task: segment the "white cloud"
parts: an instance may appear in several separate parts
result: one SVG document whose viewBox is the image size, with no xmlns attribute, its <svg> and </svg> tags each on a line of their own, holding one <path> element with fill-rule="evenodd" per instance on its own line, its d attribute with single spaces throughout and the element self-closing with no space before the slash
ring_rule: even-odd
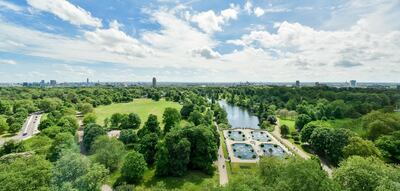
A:
<svg viewBox="0 0 400 191">
<path fill-rule="evenodd" d="M 252 5 L 251 1 L 248 0 L 248 2 L 247 0 L 244 6 L 244 10 L 250 15 L 253 11 L 252 10 L 253 5 Z"/>
<path fill-rule="evenodd" d="M 49 12 L 55 15 L 61 19 L 70 22 L 71 24 L 79 26 L 84 25 L 96 27 L 101 27 L 102 25 L 101 20 L 92 16 L 89 12 L 85 10 L 78 6 L 76 6 L 65 0 L 27 0 L 28 4 L 34 8 L 43 11 Z"/>
<path fill-rule="evenodd" d="M 222 31 L 222 30 L 221 26 L 228 23 L 231 20 L 237 20 L 240 8 L 241 7 L 239 7 L 232 4 L 231 3 L 230 8 L 220 11 L 222 12 L 218 15 L 212 10 L 207 11 L 205 12 L 201 12 L 192 16 L 191 21 L 198 24 L 198 27 L 202 29 L 205 32 L 210 34 L 215 32 L 218 31 Z"/>
<path fill-rule="evenodd" d="M 261 8 L 260 7 L 256 7 L 254 10 L 254 14 L 258 17 L 262 16 L 263 14 L 264 16 L 265 11 Z"/>
<path fill-rule="evenodd" d="M 110 52 L 128 56 L 139 57 L 144 57 L 148 55 L 152 54 L 152 50 L 141 43 L 136 39 L 129 36 L 118 28 L 122 26 L 115 20 L 110 23 L 110 29 L 97 29 L 94 31 L 89 31 L 85 32 L 85 36 L 87 40 L 97 46 L 101 47 L 105 50 Z"/>
<path fill-rule="evenodd" d="M 0 0 L 0 8 L 3 8 L 11 10 L 17 12 L 19 12 L 23 10 L 23 8 L 19 6 L 9 2 L 2 0 Z"/>
<path fill-rule="evenodd" d="M 5 59 L 0 59 L 0 65 L 4 65 L 2 64 L 7 65 L 13 65 L 17 64 L 17 62 L 13 60 Z"/>
<path fill-rule="evenodd" d="M 217 52 L 212 50 L 212 49 L 208 47 L 204 47 L 202 48 L 194 49 L 192 50 L 192 54 L 195 56 L 199 56 L 203 57 L 207 59 L 214 59 L 219 58 L 222 56 Z"/>
</svg>

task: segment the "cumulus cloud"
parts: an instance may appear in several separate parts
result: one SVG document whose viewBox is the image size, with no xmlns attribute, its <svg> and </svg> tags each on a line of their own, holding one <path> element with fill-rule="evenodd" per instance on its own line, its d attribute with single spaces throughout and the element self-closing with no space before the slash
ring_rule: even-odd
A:
<svg viewBox="0 0 400 191">
<path fill-rule="evenodd" d="M 219 58 L 222 56 L 217 52 L 212 50 L 211 48 L 207 47 L 202 47 L 204 48 L 200 48 L 192 50 L 192 54 L 195 56 L 199 56 L 203 57 L 207 59 L 214 59 Z"/>
<path fill-rule="evenodd" d="M 101 47 L 107 51 L 114 53 L 130 56 L 139 57 L 144 57 L 148 55 L 152 54 L 152 50 L 141 43 L 136 39 L 129 36 L 118 28 L 122 26 L 115 20 L 110 23 L 110 29 L 99 29 L 99 28 L 94 31 L 89 31 L 85 32 L 85 36 L 87 40 L 97 46 Z"/>
<path fill-rule="evenodd" d="M 240 7 L 231 4 L 230 8 L 221 11 L 220 15 L 216 13 L 212 10 L 201 12 L 192 16 L 191 21 L 195 23 L 197 23 L 198 27 L 202 29 L 205 32 L 210 34 L 215 32 L 218 31 L 222 31 L 222 30 L 221 26 L 228 23 L 231 20 L 236 20 L 238 17 Z"/>
<path fill-rule="evenodd" d="M 5 59 L 0 59 L 0 64 L 3 65 L 3 64 L 8 65 L 13 65 L 17 64 L 17 62 L 13 60 Z"/>
<path fill-rule="evenodd" d="M 102 26 L 101 19 L 96 18 L 91 15 L 91 13 L 78 6 L 76 6 L 65 0 L 27 0 L 27 3 L 34 8 L 39 10 L 42 11 L 49 12 L 55 15 L 61 19 L 65 21 L 67 21 L 74 25 L 80 26 L 84 25 L 96 27 L 100 27 Z"/>
<path fill-rule="evenodd" d="M 252 5 L 251 1 L 248 0 L 248 2 L 247 0 L 244 6 L 244 9 L 249 15 L 252 14 L 253 11 L 252 10 L 253 5 Z"/>
<path fill-rule="evenodd" d="M 260 7 L 256 7 L 254 10 L 254 14 L 258 17 L 262 16 L 263 14 L 264 16 L 265 11 L 261 8 Z"/>
</svg>

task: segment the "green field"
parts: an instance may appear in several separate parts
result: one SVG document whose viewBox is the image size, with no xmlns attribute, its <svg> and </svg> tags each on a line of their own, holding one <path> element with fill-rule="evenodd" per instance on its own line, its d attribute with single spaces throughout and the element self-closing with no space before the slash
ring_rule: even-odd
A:
<svg viewBox="0 0 400 191">
<path fill-rule="evenodd" d="M 104 119 L 108 117 L 115 113 L 124 113 L 122 114 L 134 113 L 138 114 L 142 122 L 141 127 L 147 119 L 149 114 L 153 114 L 158 116 L 159 123 L 161 122 L 163 113 L 166 107 L 171 107 L 180 110 L 182 106 L 179 103 L 167 101 L 163 99 L 159 101 L 154 101 L 150 99 L 136 99 L 132 102 L 126 103 L 121 103 L 113 104 L 105 106 L 100 106 L 95 109 L 95 113 L 97 117 L 97 124 L 104 125 Z"/>
<path fill-rule="evenodd" d="M 362 119 L 336 119 L 334 120 L 330 120 L 326 121 L 333 127 L 331 128 L 344 128 L 352 131 L 356 133 L 360 136 L 364 136 L 366 132 L 366 130 L 362 127 L 361 120 Z"/>
<path fill-rule="evenodd" d="M 279 118 L 279 121 L 280 125 L 287 125 L 289 127 L 289 131 L 292 132 L 296 131 L 295 126 L 295 122 L 294 120 L 286 119 Z"/>
</svg>

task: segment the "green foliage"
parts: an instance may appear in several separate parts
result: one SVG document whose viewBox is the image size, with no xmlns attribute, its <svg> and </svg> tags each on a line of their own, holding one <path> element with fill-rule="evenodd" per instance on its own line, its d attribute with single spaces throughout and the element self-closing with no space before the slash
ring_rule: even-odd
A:
<svg viewBox="0 0 400 191">
<path fill-rule="evenodd" d="M 38 130 L 42 131 L 43 130 L 54 125 L 55 125 L 53 121 L 53 120 L 46 118 L 48 119 L 43 119 L 45 120 L 41 121 L 38 127 Z"/>
<path fill-rule="evenodd" d="M 96 123 L 97 116 L 93 113 L 89 113 L 85 115 L 83 119 L 83 122 L 86 126 L 86 124 L 95 123 Z"/>
<path fill-rule="evenodd" d="M 314 129 L 319 128 L 325 127 L 329 128 L 331 126 L 325 122 L 319 121 L 314 121 L 305 125 L 304 128 L 300 131 L 301 141 L 304 142 L 310 142 L 310 139 L 312 134 L 314 130 Z"/>
<path fill-rule="evenodd" d="M 32 156 L 30 157 L 26 157 L 18 158 L 14 161 L 10 163 L 0 163 L 0 191 L 19 191 L 23 190 L 26 191 L 49 190 L 50 184 L 50 180 L 52 176 L 51 170 L 53 165 L 50 162 L 39 156 Z"/>
<path fill-rule="evenodd" d="M 344 129 L 332 129 L 323 127 L 321 128 L 315 128 L 310 138 L 310 144 L 316 153 L 323 156 L 335 165 L 339 163 L 339 162 L 343 157 L 343 149 L 349 142 L 349 140 L 352 135 L 348 130 Z"/>
<path fill-rule="evenodd" d="M 9 128 L 9 126 L 5 118 L 1 116 L 0 117 L 0 134 L 1 134 L 8 130 Z"/>
<path fill-rule="evenodd" d="M 69 133 L 60 133 L 56 135 L 49 150 L 49 152 L 48 159 L 53 162 L 58 160 L 61 156 L 62 152 L 66 150 L 71 150 L 76 151 L 78 148 L 73 136 Z"/>
<path fill-rule="evenodd" d="M 124 129 L 120 131 L 120 133 L 119 140 L 124 143 L 124 144 L 129 146 L 139 142 L 139 139 L 135 131 L 131 129 Z"/>
<path fill-rule="evenodd" d="M 380 149 L 384 157 L 388 162 L 399 163 L 400 163 L 400 131 L 396 131 L 389 135 L 385 135 L 378 138 L 379 139 L 375 141 L 376 146 Z"/>
<path fill-rule="evenodd" d="M 0 156 L 1 156 L 12 153 L 16 153 L 23 152 L 25 151 L 25 147 L 23 143 L 21 141 L 9 140 L 4 143 L 0 150 Z"/>
<path fill-rule="evenodd" d="M 205 122 L 205 121 L 204 117 L 202 113 L 196 110 L 191 113 L 190 114 L 188 120 L 191 122 L 196 126 L 202 124 L 206 123 Z"/>
<path fill-rule="evenodd" d="M 168 107 L 168 108 L 165 109 L 163 116 L 164 130 L 164 134 L 168 133 L 172 128 L 178 125 L 181 119 L 181 115 L 177 109 Z"/>
<path fill-rule="evenodd" d="M 334 180 L 340 184 L 344 190 L 355 191 L 363 190 L 364 191 L 373 191 L 379 188 L 385 190 L 383 188 L 389 185 L 397 185 L 397 189 L 400 182 L 400 173 L 398 168 L 394 168 L 385 164 L 380 160 L 376 158 L 371 157 L 365 158 L 358 156 L 353 156 L 340 163 L 339 168 L 334 171 L 333 176 Z"/>
<path fill-rule="evenodd" d="M 105 180 L 106 176 L 108 172 L 106 168 L 102 165 L 96 163 L 92 163 L 88 158 L 77 153 L 67 152 L 56 162 L 54 167 L 51 179 L 52 185 L 52 189 L 58 191 L 64 190 L 66 188 L 74 189 L 82 191 L 87 191 L 98 190 Z"/>
<path fill-rule="evenodd" d="M 280 132 L 283 137 L 287 137 L 289 134 L 290 133 L 289 128 L 287 125 L 281 125 L 280 128 Z"/>
<path fill-rule="evenodd" d="M 349 144 L 344 147 L 343 150 L 343 154 L 345 158 L 355 155 L 361 156 L 364 157 L 375 156 L 373 157 L 381 158 L 382 157 L 381 153 L 377 147 L 375 146 L 373 142 L 366 140 L 361 139 L 363 138 L 357 137 L 353 137 L 349 139 Z"/>
<path fill-rule="evenodd" d="M 40 110 L 47 112 L 51 112 L 56 110 L 60 108 L 62 105 L 62 100 L 61 100 L 57 98 L 45 98 L 40 101 L 38 106 Z"/>
<path fill-rule="evenodd" d="M 312 118 L 309 116 L 305 114 L 300 114 L 297 118 L 295 122 L 295 126 L 297 130 L 298 129 L 300 132 L 304 126 L 308 123 L 312 121 Z"/>
<path fill-rule="evenodd" d="M 140 127 L 141 121 L 140 117 L 136 114 L 135 113 L 131 113 L 127 115 L 125 115 L 123 116 L 121 121 L 120 128 L 123 129 L 138 129 Z"/>
<path fill-rule="evenodd" d="M 155 157 L 157 150 L 156 146 L 158 142 L 158 135 L 155 133 L 147 133 L 140 139 L 139 152 L 144 155 L 143 156 L 148 164 L 151 165 L 155 162 Z"/>
<path fill-rule="evenodd" d="M 158 120 L 156 115 L 150 114 L 147 121 L 145 123 L 143 128 L 138 131 L 138 136 L 141 138 L 147 134 L 152 133 L 154 133 L 158 135 L 161 135 L 161 131 Z"/>
<path fill-rule="evenodd" d="M 194 105 L 192 104 L 184 104 L 180 111 L 180 113 L 183 119 L 188 119 L 190 114 L 194 111 Z"/>
<path fill-rule="evenodd" d="M 41 131 L 41 134 L 46 136 L 52 139 L 54 139 L 56 135 L 60 133 L 62 131 L 61 128 L 62 127 L 56 126 L 52 126 L 50 127 L 49 127 Z"/>
<path fill-rule="evenodd" d="M 144 173 L 147 169 L 146 163 L 143 156 L 139 153 L 135 151 L 130 151 L 125 157 L 123 165 L 121 169 L 121 175 L 127 183 L 136 183 L 141 181 L 144 175 Z"/>
<path fill-rule="evenodd" d="M 106 135 L 102 135 L 104 136 L 98 136 L 92 145 L 91 151 L 94 153 L 94 160 L 99 163 L 104 165 L 108 170 L 112 172 L 116 170 L 119 166 L 125 151 L 123 143 L 118 140 L 115 138 L 110 138 Z"/>
<path fill-rule="evenodd" d="M 84 147 L 86 151 L 90 151 L 91 147 L 91 146 L 93 142 L 97 137 L 102 135 L 106 135 L 106 130 L 105 132 L 104 128 L 99 125 L 95 124 L 88 124 L 90 125 L 86 125 L 84 129 L 83 144 Z"/>
<path fill-rule="evenodd" d="M 78 104 L 78 110 L 84 114 L 91 113 L 94 111 L 92 104 L 88 103 L 81 103 L 83 104 Z"/>
</svg>

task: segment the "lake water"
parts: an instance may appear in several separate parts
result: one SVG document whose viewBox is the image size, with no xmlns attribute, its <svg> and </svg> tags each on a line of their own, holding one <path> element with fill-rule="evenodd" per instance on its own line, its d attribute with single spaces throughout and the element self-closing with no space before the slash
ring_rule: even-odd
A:
<svg viewBox="0 0 400 191">
<path fill-rule="evenodd" d="M 249 111 L 245 109 L 228 103 L 224 100 L 220 100 L 219 102 L 218 100 L 219 105 L 226 110 L 229 123 L 232 127 L 233 128 L 248 128 L 259 129 L 258 123 L 259 123 L 258 117 L 257 117 L 249 112 Z"/>
</svg>

